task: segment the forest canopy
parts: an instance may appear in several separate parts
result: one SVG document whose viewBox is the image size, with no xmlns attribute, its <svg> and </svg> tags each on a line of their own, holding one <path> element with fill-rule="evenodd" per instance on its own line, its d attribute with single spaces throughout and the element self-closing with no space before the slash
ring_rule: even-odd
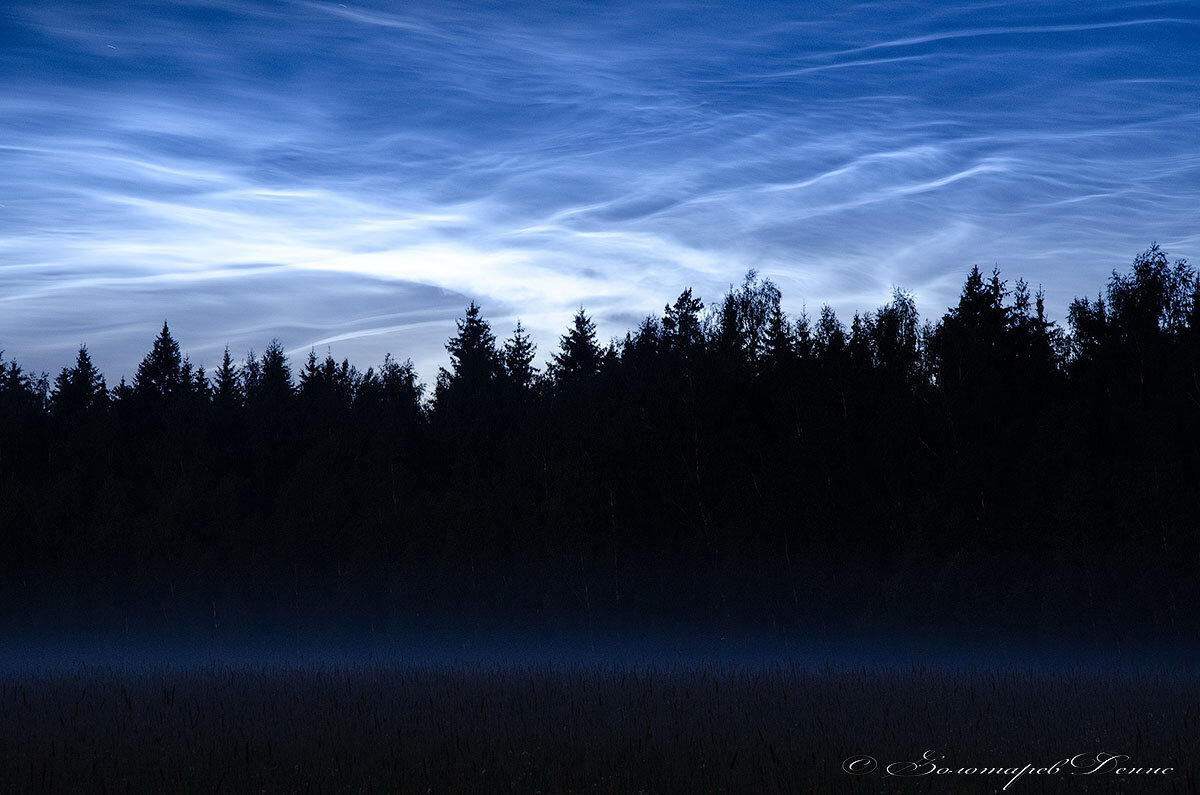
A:
<svg viewBox="0 0 1200 795">
<path fill-rule="evenodd" d="M 365 370 L 329 354 L 291 361 L 277 340 L 238 361 L 228 352 L 212 372 L 192 365 L 165 322 L 130 382 L 107 383 L 85 347 L 51 379 L 0 357 L 0 518 L 3 621 L 21 627 L 45 620 L 99 627 L 132 619 L 138 627 L 198 625 L 252 631 L 350 618 L 361 627 L 384 632 L 425 611 L 480 617 L 507 615 L 558 626 L 717 622 L 806 627 L 1037 628 L 1041 633 L 1086 632 L 1113 624 L 1162 635 L 1198 627 L 1200 545 L 1200 281 L 1194 268 L 1154 245 L 1091 297 L 1072 301 L 1064 328 L 1047 317 L 1041 290 L 972 267 L 956 304 L 937 319 L 921 319 L 911 295 L 899 289 L 881 308 L 842 320 L 827 305 L 813 316 L 785 314 L 777 285 L 755 274 L 707 304 L 689 289 L 616 341 L 602 342 L 583 307 L 543 363 L 521 323 L 502 340 L 475 303 L 466 307 L 434 385 L 422 384 L 411 362 L 391 358 Z"/>
</svg>

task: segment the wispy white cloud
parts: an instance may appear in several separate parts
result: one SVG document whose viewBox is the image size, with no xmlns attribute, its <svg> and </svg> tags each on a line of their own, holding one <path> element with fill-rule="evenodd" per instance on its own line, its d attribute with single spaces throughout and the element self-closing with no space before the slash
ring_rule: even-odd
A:
<svg viewBox="0 0 1200 795">
<path fill-rule="evenodd" d="M 828 301 L 845 315 L 886 301 L 894 284 L 915 290 L 923 313 L 940 313 L 953 299 L 964 271 L 974 262 L 1045 284 L 1052 310 L 1060 314 L 1073 294 L 1089 293 L 1154 239 L 1179 256 L 1196 255 L 1200 171 L 1193 131 L 1200 116 L 1200 85 L 1192 41 L 1199 16 L 1188 4 L 1104 1 L 1073 8 L 1024 3 L 741 4 L 641 3 L 492 6 L 454 3 L 232 2 L 195 0 L 159 6 L 20 2 L 5 8 L 6 44 L 0 59 L 0 348 L 37 368 L 54 369 L 85 339 L 106 370 L 129 373 L 164 316 L 170 318 L 194 357 L 212 361 L 228 341 L 238 352 L 278 336 L 291 351 L 325 345 L 366 365 L 389 351 L 413 358 L 432 379 L 455 315 L 471 297 L 480 301 L 502 335 L 520 314 L 547 354 L 576 306 L 588 305 L 608 336 L 691 285 L 711 301 L 752 266 L 780 282 L 793 312 Z"/>
</svg>

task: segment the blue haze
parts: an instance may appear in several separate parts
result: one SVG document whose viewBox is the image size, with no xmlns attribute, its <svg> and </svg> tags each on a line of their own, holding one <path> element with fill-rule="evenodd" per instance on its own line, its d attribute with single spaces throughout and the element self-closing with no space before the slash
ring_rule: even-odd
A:
<svg viewBox="0 0 1200 795">
<path fill-rule="evenodd" d="M 35 369 L 57 370 L 83 340 L 111 379 L 130 374 L 165 317 L 195 362 L 213 366 L 227 343 L 238 357 L 277 335 L 296 354 L 315 346 L 366 366 L 390 350 L 432 379 L 456 316 L 473 297 L 503 336 L 519 314 L 547 355 L 576 307 L 587 304 L 605 337 L 620 333 L 690 284 L 711 301 L 752 266 L 779 283 L 791 313 L 829 302 L 844 316 L 882 304 L 896 285 L 912 290 L 924 315 L 941 314 L 974 263 L 1045 285 L 1050 311 L 1060 318 L 1074 295 L 1093 292 L 1154 240 L 1176 256 L 1200 256 L 1200 7 L 1191 2 L 782 2 L 476 3 L 241 2 L 101 3 L 14 0 L 0 8 L 0 349 Z"/>
</svg>

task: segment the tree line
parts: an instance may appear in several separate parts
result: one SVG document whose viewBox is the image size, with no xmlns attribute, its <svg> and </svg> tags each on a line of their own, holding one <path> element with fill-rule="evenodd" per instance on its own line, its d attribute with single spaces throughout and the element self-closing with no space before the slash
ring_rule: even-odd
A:
<svg viewBox="0 0 1200 795">
<path fill-rule="evenodd" d="M 620 338 L 604 344 L 582 308 L 543 365 L 521 323 L 502 341 L 473 302 L 446 346 L 449 361 L 430 388 L 392 356 L 364 371 L 329 354 L 291 362 L 278 341 L 236 363 L 228 351 L 212 373 L 191 364 L 165 323 L 130 383 L 107 384 L 85 348 L 51 380 L 0 358 L 0 594 L 6 626 L 64 625 L 264 631 L 341 624 L 382 632 L 435 616 L 456 621 L 520 620 L 545 626 L 610 630 L 703 625 L 802 627 L 823 631 L 1018 632 L 1085 634 L 1112 627 L 1159 636 L 1197 629 L 1200 550 L 1200 277 L 1155 245 L 1111 277 L 1097 297 L 1072 301 L 1063 327 L 1047 317 L 1041 290 L 971 268 L 956 304 L 934 321 L 920 319 L 912 296 L 898 289 L 887 304 L 843 322 L 827 305 L 814 317 L 784 313 L 778 287 L 754 273 L 708 306 L 690 289 Z"/>
</svg>

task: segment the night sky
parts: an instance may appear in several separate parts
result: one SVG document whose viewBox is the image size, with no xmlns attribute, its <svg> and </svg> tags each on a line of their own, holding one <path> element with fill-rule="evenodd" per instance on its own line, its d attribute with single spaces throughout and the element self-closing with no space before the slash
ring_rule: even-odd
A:
<svg viewBox="0 0 1200 795">
<path fill-rule="evenodd" d="M 0 348 L 29 368 L 56 372 L 84 341 L 111 381 L 130 376 L 165 317 L 193 361 L 213 367 L 227 343 L 237 358 L 277 336 L 295 356 L 313 346 L 366 367 L 390 352 L 413 359 L 427 381 L 446 360 L 443 344 L 469 299 L 478 300 L 501 337 L 519 316 L 534 332 L 543 360 L 581 303 L 595 315 L 602 338 L 620 334 L 690 285 L 710 302 L 751 267 L 777 281 L 792 313 L 830 303 L 844 316 L 880 305 L 896 285 L 913 291 L 924 315 L 941 315 L 973 263 L 1045 285 L 1049 310 L 1061 319 L 1072 296 L 1097 293 L 1110 273 L 1157 240 L 1172 256 L 1200 258 L 1200 6 L 1186 2 L 1020 2 L 482 3 L 234 2 L 106 3 L 8 0 L 0 10 Z"/>
</svg>

